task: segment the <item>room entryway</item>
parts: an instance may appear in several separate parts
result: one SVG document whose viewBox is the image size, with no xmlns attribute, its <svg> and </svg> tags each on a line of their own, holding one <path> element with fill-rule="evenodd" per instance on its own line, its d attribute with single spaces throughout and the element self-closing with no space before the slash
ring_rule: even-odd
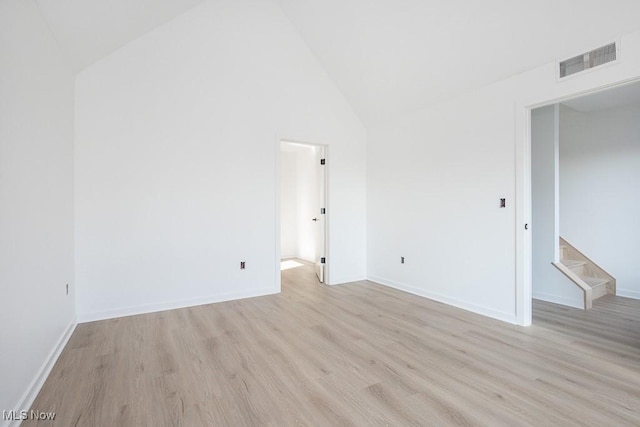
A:
<svg viewBox="0 0 640 427">
<path fill-rule="evenodd" d="M 326 205 L 327 176 L 326 171 L 327 163 L 325 146 L 286 141 L 281 141 L 280 148 L 280 236 L 281 270 L 300 267 L 306 263 L 313 263 L 317 280 L 321 283 L 326 283 L 327 258 L 326 253 L 327 216 Z"/>
<path fill-rule="evenodd" d="M 640 288 L 635 261 L 640 254 L 640 248 L 637 244 L 640 228 L 637 219 L 640 209 L 637 186 L 640 181 L 640 121 L 640 83 L 631 83 L 534 109 L 531 113 L 532 243 L 532 295 L 534 299 L 578 308 L 591 309 L 596 300 L 617 295 L 632 298 L 640 298 Z"/>
</svg>

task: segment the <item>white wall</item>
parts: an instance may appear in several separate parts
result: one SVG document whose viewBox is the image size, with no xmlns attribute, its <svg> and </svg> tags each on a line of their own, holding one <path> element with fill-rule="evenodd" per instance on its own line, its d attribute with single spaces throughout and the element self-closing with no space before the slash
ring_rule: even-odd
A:
<svg viewBox="0 0 640 427">
<path fill-rule="evenodd" d="M 298 194 L 298 213 L 297 257 L 314 262 L 316 257 L 317 229 L 320 225 L 316 222 L 312 221 L 313 218 L 319 218 L 319 199 L 320 195 L 319 182 L 319 167 L 316 163 L 319 148 L 312 146 L 308 148 L 304 148 L 298 152 L 297 170 L 298 182 L 297 190 Z"/>
<path fill-rule="evenodd" d="M 276 292 L 279 278 L 276 203 L 276 175 L 280 138 L 330 145 L 331 206 L 329 283 L 334 284 L 365 277 L 365 133 L 362 125 L 276 5 L 269 1 L 207 1 L 80 72 L 76 80 L 76 272 L 79 316 L 84 320 Z M 247 270 L 239 270 L 239 261 L 247 261 Z"/>
<path fill-rule="evenodd" d="M 281 257 L 295 257 L 314 262 L 316 257 L 317 228 L 319 224 L 311 219 L 319 217 L 319 199 L 320 195 L 319 170 L 320 166 L 317 161 L 319 147 L 314 146 L 292 145 L 283 142 L 283 150 L 281 160 Z"/>
<path fill-rule="evenodd" d="M 639 190 L 640 176 L 640 103 L 596 112 L 581 113 L 566 107 L 561 110 L 560 173 L 561 235 L 616 278 L 618 295 L 640 298 L 640 272 L 637 267 L 640 256 L 640 194 Z"/>
<path fill-rule="evenodd" d="M 68 336 L 74 321 L 73 240 L 73 77 L 32 0 L 0 0 L 0 287 L 3 302 L 0 311 L 0 410 L 27 410 L 57 355 L 58 347 Z M 65 286 L 70 284 L 70 296 L 66 295 Z"/>
<path fill-rule="evenodd" d="M 531 225 L 532 243 L 532 295 L 537 299 L 580 308 L 584 308 L 582 291 L 551 264 L 559 261 L 559 150 L 560 106 L 556 104 L 532 110 L 531 115 L 532 221 Z"/>
<path fill-rule="evenodd" d="M 513 139 L 514 129 L 512 104 L 498 101 L 503 94 L 496 94 L 497 100 L 475 94 L 443 104 L 369 131 L 368 148 L 368 277 L 375 281 L 506 320 L 513 320 L 513 305 L 515 300 L 514 273 L 514 166 Z M 507 198 L 507 208 L 499 209 L 499 198 Z M 405 256 L 405 264 L 400 263 L 400 256 Z"/>
<path fill-rule="evenodd" d="M 298 192 L 297 163 L 298 153 L 294 151 L 282 151 L 280 164 L 281 174 L 280 179 L 281 189 L 280 193 L 281 203 L 281 258 L 287 258 L 298 257 Z"/>
<path fill-rule="evenodd" d="M 448 100 L 368 130 L 367 240 L 368 252 L 368 275 L 371 279 L 506 321 L 529 324 L 531 288 L 526 285 L 530 272 L 523 252 L 531 236 L 523 228 L 531 219 L 528 171 L 529 167 L 527 107 L 549 102 L 559 98 L 640 77 L 640 32 L 621 37 L 623 61 L 578 75 L 559 82 L 556 77 L 556 63 L 550 63 L 530 71 Z M 500 197 L 507 197 L 507 209 L 497 208 Z M 399 256 L 406 256 L 406 264 L 400 264 Z"/>
</svg>

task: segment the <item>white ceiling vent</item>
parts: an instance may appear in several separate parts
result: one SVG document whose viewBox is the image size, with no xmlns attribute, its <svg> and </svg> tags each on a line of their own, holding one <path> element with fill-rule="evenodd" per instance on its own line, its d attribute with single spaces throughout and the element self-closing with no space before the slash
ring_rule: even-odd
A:
<svg viewBox="0 0 640 427">
<path fill-rule="evenodd" d="M 585 53 L 563 61 L 559 63 L 559 70 L 560 78 L 566 77 L 579 72 L 610 62 L 615 61 L 617 56 L 616 43 L 614 42 L 609 44 Z"/>
</svg>

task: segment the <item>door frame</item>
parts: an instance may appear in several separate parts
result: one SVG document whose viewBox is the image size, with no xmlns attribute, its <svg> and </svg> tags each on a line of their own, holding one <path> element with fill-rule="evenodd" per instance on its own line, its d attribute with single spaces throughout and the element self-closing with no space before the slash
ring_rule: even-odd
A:
<svg viewBox="0 0 640 427">
<path fill-rule="evenodd" d="M 325 217 L 325 230 L 324 234 L 325 256 L 326 260 L 324 268 L 324 280 L 323 284 L 327 285 L 331 284 L 330 241 L 330 168 L 331 163 L 329 159 L 329 154 L 330 148 L 329 144 L 316 143 L 309 142 L 302 138 L 290 138 L 277 134 L 275 140 L 275 242 L 275 264 L 276 268 L 275 275 L 276 291 L 281 293 L 281 272 L 280 268 L 281 258 L 281 167 L 280 163 L 281 143 L 284 142 L 313 147 L 322 147 L 324 150 L 324 158 L 327 159 L 325 168 L 324 179 L 325 206 L 326 210 Z"/>
<path fill-rule="evenodd" d="M 631 78 L 568 93 L 536 102 L 528 102 L 517 101 L 516 106 L 516 141 L 518 130 L 522 132 L 520 142 L 516 142 L 516 194 L 516 234 L 516 324 L 523 326 L 529 326 L 532 322 L 532 288 L 533 284 L 532 275 L 532 235 L 531 228 L 536 225 L 531 224 L 532 214 L 532 191 L 531 182 L 532 178 L 531 163 L 531 110 L 563 102 L 575 98 L 600 92 L 634 83 L 640 82 L 640 76 Z M 529 225 L 528 230 L 525 229 L 525 224 Z"/>
</svg>

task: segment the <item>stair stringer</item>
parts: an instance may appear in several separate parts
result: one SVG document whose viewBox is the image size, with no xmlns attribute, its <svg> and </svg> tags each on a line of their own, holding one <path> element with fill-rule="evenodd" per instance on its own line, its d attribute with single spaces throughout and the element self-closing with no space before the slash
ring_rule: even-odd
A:
<svg viewBox="0 0 640 427">
<path fill-rule="evenodd" d="M 585 282 L 581 278 L 565 265 L 559 262 L 557 263 L 553 262 L 552 264 L 570 280 L 580 288 L 583 292 L 583 302 L 585 310 L 592 308 L 592 290 L 590 286 Z"/>
</svg>

